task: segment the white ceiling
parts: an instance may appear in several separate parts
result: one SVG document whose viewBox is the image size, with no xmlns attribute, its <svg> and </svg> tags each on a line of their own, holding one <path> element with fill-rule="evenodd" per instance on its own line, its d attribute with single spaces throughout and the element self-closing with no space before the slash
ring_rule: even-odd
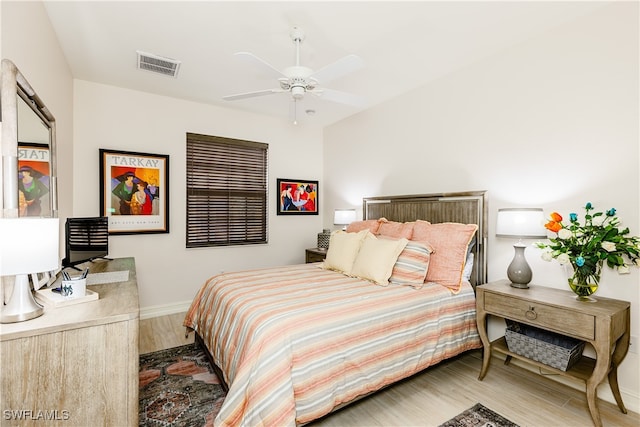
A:
<svg viewBox="0 0 640 427">
<path fill-rule="evenodd" d="M 364 60 L 366 67 L 329 83 L 326 87 L 367 97 L 367 108 L 406 92 L 490 55 L 606 5 L 606 2 L 502 1 L 413 1 L 297 2 L 192 1 L 57 1 L 45 1 L 46 9 L 75 78 L 178 98 L 276 116 L 289 121 L 290 94 L 282 93 L 236 101 L 223 101 L 222 96 L 278 87 L 277 80 L 260 75 L 259 70 L 233 56 L 237 51 L 249 51 L 281 70 L 295 63 L 295 47 L 288 34 L 295 25 L 307 35 L 301 46 L 301 65 L 317 70 L 349 54 L 356 54 Z M 325 100 L 307 94 L 298 110 L 300 124 L 328 125 L 356 113 L 359 109 Z M 136 69 L 137 50 L 179 60 L 181 64 L 177 79 Z M 317 111 L 313 116 L 303 114 L 308 108 Z"/>
</svg>

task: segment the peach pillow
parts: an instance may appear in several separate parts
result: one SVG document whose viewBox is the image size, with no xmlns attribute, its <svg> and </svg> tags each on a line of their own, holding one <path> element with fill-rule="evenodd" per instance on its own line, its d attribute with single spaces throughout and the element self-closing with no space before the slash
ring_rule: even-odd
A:
<svg viewBox="0 0 640 427">
<path fill-rule="evenodd" d="M 364 230 L 369 230 L 372 234 L 377 234 L 380 224 L 379 220 L 375 219 L 376 220 L 371 220 L 355 221 L 349 224 L 346 229 L 347 232 L 358 232 Z"/>
<path fill-rule="evenodd" d="M 326 257 L 323 263 L 323 268 L 325 269 L 338 271 L 348 275 L 351 271 L 354 262 L 364 239 L 370 233 L 367 229 L 356 233 L 350 233 L 340 230 L 332 233 L 330 239 L 329 246 Z"/>
<path fill-rule="evenodd" d="M 416 220 L 414 224 L 414 226 L 412 240 L 417 240 L 424 241 L 424 236 L 426 235 L 424 234 L 428 232 L 427 228 L 432 224 L 430 222 L 422 220 Z M 413 236 L 423 237 L 419 239 L 417 239 L 413 238 Z"/>
<path fill-rule="evenodd" d="M 408 240 L 412 240 L 413 230 L 414 226 L 414 222 L 406 222 L 384 221 L 386 222 L 381 222 L 378 231 L 378 235 L 399 239 L 404 238 Z"/>
<path fill-rule="evenodd" d="M 400 254 L 407 244 L 408 240 L 406 239 L 393 240 L 389 239 L 379 239 L 369 233 L 364 240 L 351 270 L 351 275 L 360 278 L 371 281 L 379 285 L 385 286 L 389 284 L 389 279 L 392 273 L 393 268 Z"/>
<path fill-rule="evenodd" d="M 447 223 L 429 224 L 423 223 L 414 230 L 413 240 L 427 242 L 432 245 L 434 251 L 431 255 L 430 262 L 425 281 L 426 283 L 435 282 L 450 289 L 454 293 L 458 293 L 460 289 L 463 269 L 465 264 L 468 246 L 478 228 L 476 224 Z"/>
</svg>

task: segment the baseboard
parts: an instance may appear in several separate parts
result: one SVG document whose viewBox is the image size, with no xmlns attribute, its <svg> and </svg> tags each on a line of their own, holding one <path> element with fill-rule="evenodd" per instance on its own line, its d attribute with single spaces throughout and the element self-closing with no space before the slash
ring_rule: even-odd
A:
<svg viewBox="0 0 640 427">
<path fill-rule="evenodd" d="M 627 410 L 637 413 L 640 413 L 640 398 L 636 392 L 620 387 L 620 394 Z M 598 398 L 618 406 L 611 391 L 606 376 L 604 380 L 597 390 L 597 396 Z M 583 382 L 568 379 L 562 376 L 547 376 L 547 377 L 578 390 L 585 391 L 585 387 Z M 536 373 L 539 373 L 539 369 L 529 363 L 524 362 L 514 358 L 509 362 L 523 369 Z M 493 352 L 492 356 L 504 361 L 507 356 L 497 352 Z"/>
<path fill-rule="evenodd" d="M 168 315 L 179 313 L 184 313 L 190 308 L 191 300 L 188 301 L 185 301 L 171 304 L 161 305 L 146 307 L 140 309 L 140 320 L 146 319 Z"/>
</svg>

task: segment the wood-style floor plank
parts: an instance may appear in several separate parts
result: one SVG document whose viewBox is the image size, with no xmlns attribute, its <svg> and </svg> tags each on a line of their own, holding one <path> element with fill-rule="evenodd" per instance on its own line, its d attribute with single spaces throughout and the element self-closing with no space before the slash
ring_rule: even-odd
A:
<svg viewBox="0 0 640 427">
<path fill-rule="evenodd" d="M 142 354 L 161 350 L 188 344 L 194 342 L 194 334 L 192 333 L 185 339 L 185 328 L 182 324 L 186 313 L 179 313 L 170 315 L 140 320 L 140 347 L 139 352 Z"/>
<path fill-rule="evenodd" d="M 437 426 L 479 402 L 523 427 L 588 427 L 593 425 L 583 392 L 526 369 L 513 362 L 506 367 L 501 359 L 494 357 L 487 375 L 482 382 L 478 380 L 481 364 L 481 351 L 469 352 L 441 363 L 407 379 L 349 405 L 308 425 L 313 427 L 414 426 Z M 182 325 L 185 313 L 140 320 L 140 354 L 192 343 L 194 339 L 193 332 L 185 339 L 185 329 Z M 634 413 L 622 414 L 616 405 L 599 399 L 598 403 L 604 427 L 640 427 L 640 414 Z"/>
</svg>

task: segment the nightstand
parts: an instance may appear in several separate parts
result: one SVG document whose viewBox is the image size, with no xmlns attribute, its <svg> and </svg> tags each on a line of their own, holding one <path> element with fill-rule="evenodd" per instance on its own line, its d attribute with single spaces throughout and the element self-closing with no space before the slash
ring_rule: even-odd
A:
<svg viewBox="0 0 640 427">
<path fill-rule="evenodd" d="M 586 383 L 586 394 L 589 410 L 595 426 L 600 427 L 602 423 L 596 400 L 596 388 L 607 375 L 612 392 L 621 411 L 627 413 L 619 389 L 616 370 L 628 352 L 630 338 L 630 302 L 601 297 L 597 297 L 597 302 L 583 302 L 575 300 L 575 294 L 569 291 L 533 285 L 528 289 L 517 289 L 510 286 L 508 280 L 501 280 L 476 287 L 477 325 L 484 348 L 482 368 L 478 380 L 483 379 L 488 370 L 492 350 L 506 355 L 506 365 L 513 357 L 561 375 L 582 380 Z M 584 356 L 572 367 L 565 372 L 509 351 L 504 336 L 490 343 L 486 326 L 487 314 L 523 323 L 585 341 L 592 345 L 596 354 L 596 359 Z"/>
<path fill-rule="evenodd" d="M 327 253 L 327 249 L 323 248 L 310 248 L 305 250 L 305 262 L 308 263 L 320 262 L 324 261 Z"/>
</svg>

